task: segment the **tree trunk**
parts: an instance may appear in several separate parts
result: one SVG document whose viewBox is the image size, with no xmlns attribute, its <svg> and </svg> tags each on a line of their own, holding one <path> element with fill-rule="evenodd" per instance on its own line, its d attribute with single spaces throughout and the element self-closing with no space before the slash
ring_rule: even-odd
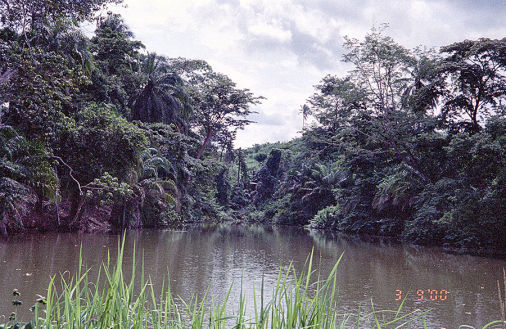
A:
<svg viewBox="0 0 506 329">
<path fill-rule="evenodd" d="M 178 214 L 181 212 L 182 206 L 182 198 L 183 196 L 181 191 L 179 190 L 181 189 L 176 189 L 176 205 L 175 209 Z"/>
<path fill-rule="evenodd" d="M 85 199 L 84 198 L 80 196 L 79 201 L 77 205 L 77 207 L 71 221 L 69 226 L 71 229 L 80 228 L 81 228 L 80 217 L 81 219 L 82 212 L 82 208 L 84 204 Z"/>
<path fill-rule="evenodd" d="M 120 202 L 115 202 L 112 207 L 111 213 L 110 216 L 110 222 L 114 228 L 124 228 L 124 213 L 125 209 L 124 204 L 123 202 L 119 203 Z"/>
<path fill-rule="evenodd" d="M 240 155 L 238 158 L 238 169 L 237 176 L 237 180 L 238 184 L 240 182 L 240 178 L 241 168 Z"/>
<path fill-rule="evenodd" d="M 8 235 L 7 230 L 5 225 L 4 220 L 0 220 L 0 235 L 4 237 L 7 237 Z"/>
<path fill-rule="evenodd" d="M 209 129 L 205 139 L 201 147 L 197 156 L 197 159 L 200 159 L 211 138 L 212 134 L 212 129 Z"/>
<path fill-rule="evenodd" d="M 82 207 L 83 207 L 85 199 L 79 192 L 73 192 L 72 196 L 70 213 L 68 218 L 69 226 L 70 229 L 74 229 L 78 223 L 80 219 Z"/>
<path fill-rule="evenodd" d="M 36 192 L 37 200 L 35 204 L 35 209 L 38 214 L 41 214 L 43 211 L 43 198 L 41 194 Z"/>
<path fill-rule="evenodd" d="M 134 228 L 140 228 L 144 226 L 144 224 L 142 218 L 141 208 L 140 203 L 138 199 L 134 199 L 129 202 L 131 209 L 132 207 L 131 216 L 133 216 L 135 220 Z"/>
</svg>

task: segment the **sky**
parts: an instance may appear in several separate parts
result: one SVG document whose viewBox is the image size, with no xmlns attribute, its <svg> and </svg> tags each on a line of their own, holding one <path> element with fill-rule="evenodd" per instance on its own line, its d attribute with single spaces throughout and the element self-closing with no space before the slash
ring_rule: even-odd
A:
<svg viewBox="0 0 506 329">
<path fill-rule="evenodd" d="M 344 75 L 349 68 L 342 61 L 344 36 L 361 39 L 372 27 L 387 23 L 390 27 L 384 32 L 406 48 L 413 48 L 420 45 L 435 48 L 463 40 L 484 37 L 496 39 L 506 37 L 506 0 L 285 0 L 124 0 L 124 4 L 112 10 L 121 14 L 137 39 L 144 43 L 148 51 L 171 57 L 181 57 L 206 60 L 216 71 L 226 74 L 241 88 L 249 88 L 254 94 L 266 97 L 261 104 L 252 108 L 256 113 L 249 118 L 255 122 L 239 132 L 235 143 L 235 147 L 245 147 L 266 142 L 287 141 L 299 135 L 302 127 L 302 119 L 299 108 L 314 91 L 313 86 L 327 74 Z"/>
</svg>

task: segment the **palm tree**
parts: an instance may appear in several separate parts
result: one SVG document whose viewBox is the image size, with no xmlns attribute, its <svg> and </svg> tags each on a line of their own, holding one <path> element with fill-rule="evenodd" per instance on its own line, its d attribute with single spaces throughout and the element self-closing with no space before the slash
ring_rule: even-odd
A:
<svg viewBox="0 0 506 329">
<path fill-rule="evenodd" d="M 173 178 L 175 174 L 171 163 L 155 148 L 148 148 L 142 152 L 140 170 L 135 176 L 135 182 L 131 184 L 120 182 L 118 178 L 106 173 L 86 186 L 90 192 L 89 196 L 102 201 L 107 194 L 112 206 L 109 221 L 113 226 L 124 228 L 158 226 L 164 222 L 169 214 L 174 214 L 180 206 L 179 190 Z"/>
<path fill-rule="evenodd" d="M 380 211 L 390 206 L 397 207 L 399 213 L 402 211 L 409 210 L 415 203 L 415 198 L 424 185 L 420 178 L 402 166 L 394 167 L 393 173 L 384 177 L 377 186 L 377 190 L 374 197 L 372 205 L 375 209 Z"/>
<path fill-rule="evenodd" d="M 28 203 L 31 195 L 35 192 L 38 199 L 37 205 L 42 206 L 42 199 L 47 197 L 56 201 L 58 187 L 59 183 L 53 169 L 47 160 L 48 156 L 42 146 L 30 142 L 25 138 L 17 133 L 15 129 L 9 126 L 0 124 L 0 234 L 6 235 L 8 226 L 22 226 L 21 218 L 23 214 L 23 208 L 19 206 L 24 203 Z"/>
<path fill-rule="evenodd" d="M 440 71 L 440 63 L 432 52 L 417 49 L 415 56 L 411 58 L 411 63 L 410 67 L 407 71 L 407 77 L 400 83 L 402 91 L 401 98 L 402 106 L 409 107 L 416 112 L 424 112 L 431 108 L 436 108 L 438 104 L 439 98 L 442 94 L 442 87 L 444 84 L 444 78 Z"/>
<path fill-rule="evenodd" d="M 304 183 L 306 184 L 300 189 L 305 192 L 304 196 L 302 197 L 302 201 L 311 200 L 315 198 L 324 199 L 333 199 L 332 190 L 346 178 L 346 172 L 338 165 L 326 165 L 317 163 L 311 171 L 310 179 Z"/>
<path fill-rule="evenodd" d="M 310 109 L 308 105 L 305 104 L 301 106 L 301 110 L 300 111 L 302 114 L 302 128 L 304 131 L 305 126 L 305 122 L 310 113 Z"/>
<path fill-rule="evenodd" d="M 30 191 L 25 185 L 21 183 L 21 179 L 26 176 L 26 172 L 25 168 L 15 161 L 15 154 L 23 140 L 12 127 L 2 125 L 0 128 L 0 235 L 7 235 L 7 226 L 9 226 L 9 219 L 13 219 L 16 223 L 21 224 L 20 220 L 21 216 L 19 204 L 23 203 L 28 201 Z"/>
<path fill-rule="evenodd" d="M 179 210 L 181 205 L 180 194 L 176 184 L 174 180 L 176 175 L 175 170 L 167 158 L 163 157 L 157 149 L 153 148 L 148 148 L 142 154 L 142 173 L 136 187 L 142 197 L 138 200 L 140 203 L 139 207 L 143 226 L 149 226 L 149 221 L 153 221 L 153 210 L 150 211 L 149 208 L 156 208 L 158 213 L 171 209 Z M 153 223 L 158 226 L 161 223 Z"/>
<path fill-rule="evenodd" d="M 142 68 L 142 72 L 145 76 L 145 83 L 139 92 L 132 97 L 131 102 L 132 108 L 131 119 L 146 122 L 161 122 L 167 124 L 174 124 L 177 130 L 182 133 L 186 133 L 188 129 L 187 123 L 191 110 L 189 99 L 183 88 L 183 80 L 175 73 L 170 71 L 165 58 L 157 55 L 153 52 L 144 57 Z"/>
</svg>

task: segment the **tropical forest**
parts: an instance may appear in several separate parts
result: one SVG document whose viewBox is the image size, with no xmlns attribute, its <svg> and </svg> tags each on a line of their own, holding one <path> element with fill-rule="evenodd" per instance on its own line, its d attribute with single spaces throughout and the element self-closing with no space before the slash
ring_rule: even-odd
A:
<svg viewBox="0 0 506 329">
<path fill-rule="evenodd" d="M 348 72 L 323 74 L 297 110 L 302 127 L 295 139 L 236 147 L 237 133 L 256 122 L 251 116 L 268 98 L 240 85 L 201 58 L 170 57 L 156 52 L 137 39 L 123 16 L 107 9 L 122 0 L 0 0 L 0 228 L 0 252 L 21 240 L 42 241 L 44 236 L 116 236 L 110 250 L 117 250 L 117 259 L 102 255 L 97 263 L 108 262 L 101 271 L 105 291 L 88 284 L 88 272 L 74 272 L 77 276 L 60 287 L 59 279 L 38 278 L 46 286 L 35 313 L 26 318 L 23 328 L 336 328 L 360 327 L 358 318 L 345 322 L 333 310 L 335 281 L 346 266 L 347 248 L 337 248 L 343 260 L 335 256 L 317 289 L 312 286 L 311 263 L 322 257 L 318 248 L 331 248 L 326 236 L 341 237 L 353 245 L 356 238 L 376 248 L 376 239 L 393 248 L 441 248 L 442 260 L 453 261 L 455 254 L 482 255 L 497 260 L 497 270 L 506 254 L 506 39 L 481 37 L 457 41 L 438 48 L 403 46 L 391 37 L 387 25 L 373 25 L 363 38 L 343 37 L 344 54 L 333 56 Z M 273 301 L 248 311 L 241 296 L 231 309 L 239 309 L 237 317 L 225 317 L 226 310 L 189 298 L 182 316 L 175 296 L 162 294 L 158 303 L 147 278 L 138 287 L 121 272 L 131 248 L 141 248 L 148 240 L 128 238 L 141 232 L 182 232 L 188 230 L 195 235 L 185 246 L 185 259 L 191 259 L 190 246 L 201 251 L 216 248 L 200 244 L 200 235 L 213 234 L 214 239 L 222 239 L 257 248 L 252 236 L 264 238 L 260 244 L 282 243 L 279 250 L 297 250 L 298 236 L 317 241 L 301 251 L 304 255 L 293 281 L 282 281 L 286 270 L 280 270 Z M 401 323 L 402 304 L 394 304 L 395 316 L 388 323 L 376 317 L 374 306 L 368 317 L 373 328 L 390 328 Z M 6 316 L 0 328 L 22 328 L 15 316 Z M 76 255 L 86 261 L 86 242 L 80 240 Z M 148 251 L 138 256 L 137 265 L 149 261 Z M 443 286 L 436 289 L 436 299 L 443 301 Z M 504 290 L 499 287 L 499 297 L 504 315 Z M 496 305 L 498 285 L 490 279 Z M 411 328 L 434 327 L 424 320 Z M 255 314 L 251 322 L 242 319 L 242 314 Z M 422 315 L 409 313 L 409 318 L 419 322 Z M 93 25 L 92 33 L 82 29 L 83 24 Z M 495 308 L 490 321 L 501 318 Z M 87 246 L 90 251 L 99 247 L 101 242 Z M 164 237 L 148 238 L 163 244 Z M 2 286 L 10 280 L 0 275 Z M 68 252 L 54 251 L 57 258 Z M 455 320 L 463 324 L 466 317 Z"/>
</svg>

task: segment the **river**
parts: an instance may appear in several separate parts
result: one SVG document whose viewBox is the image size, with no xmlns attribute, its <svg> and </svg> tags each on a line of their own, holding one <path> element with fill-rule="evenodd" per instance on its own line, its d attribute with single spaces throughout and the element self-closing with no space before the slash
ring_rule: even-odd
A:
<svg viewBox="0 0 506 329">
<path fill-rule="evenodd" d="M 210 295 L 221 302 L 233 283 L 228 309 L 234 310 L 239 300 L 241 284 L 248 308 L 252 308 L 253 288 L 259 289 L 263 276 L 267 295 L 274 285 L 280 268 L 286 269 L 292 262 L 297 271 L 302 271 L 308 255 L 313 251 L 317 269 L 323 276 L 327 275 L 341 254 L 345 253 L 337 274 L 339 293 L 338 313 L 357 313 L 358 309 L 370 309 L 372 299 L 376 309 L 396 309 L 400 302 L 396 300 L 408 293 L 403 312 L 432 309 L 425 317 L 429 328 L 455 328 L 464 324 L 479 328 L 491 321 L 501 319 L 497 291 L 497 280 L 502 280 L 502 270 L 506 262 L 500 259 L 446 253 L 438 248 L 417 247 L 383 242 L 369 242 L 357 237 L 327 236 L 320 233 L 285 227 L 275 228 L 256 226 L 219 225 L 180 230 L 147 230 L 126 232 L 125 264 L 128 271 L 132 262 L 135 244 L 137 261 L 144 258 L 145 274 L 151 277 L 155 286 L 160 288 L 169 271 L 172 292 L 187 300 L 194 294 L 203 294 L 209 286 Z M 119 235 L 103 234 L 48 233 L 44 234 L 28 234 L 0 241 L 0 316 L 10 314 L 14 309 L 11 303 L 13 289 L 19 290 L 25 303 L 17 311 L 22 319 L 30 319 L 29 309 L 38 294 L 44 295 L 51 275 L 63 273 L 66 278 L 76 271 L 81 247 L 84 263 L 95 271 L 109 256 L 115 258 Z"/>
</svg>

